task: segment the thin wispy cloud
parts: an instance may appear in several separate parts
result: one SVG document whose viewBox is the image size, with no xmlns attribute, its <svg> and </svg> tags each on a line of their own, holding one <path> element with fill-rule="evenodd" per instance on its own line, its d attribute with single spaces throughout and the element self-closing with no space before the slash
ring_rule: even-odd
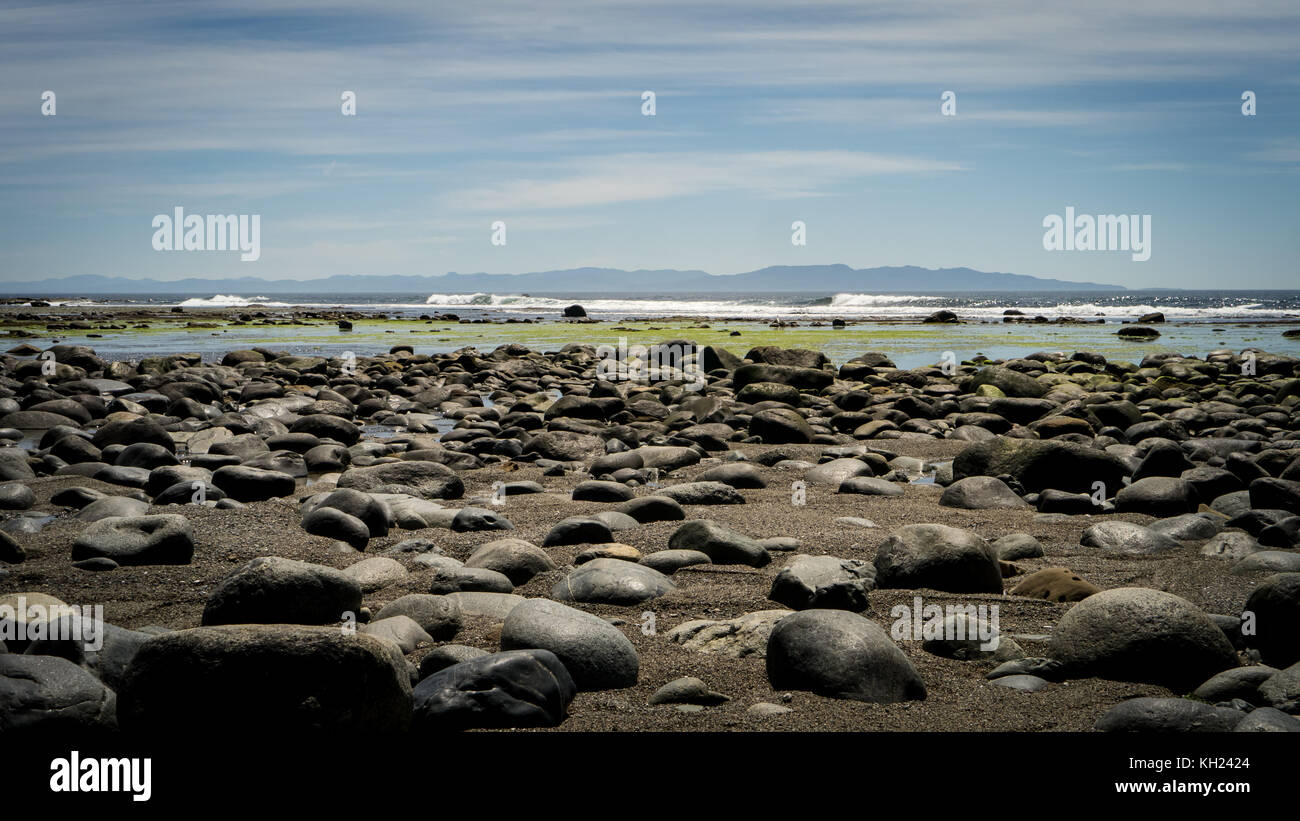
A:
<svg viewBox="0 0 1300 821">
<path fill-rule="evenodd" d="M 628 268 L 678 266 L 731 271 L 816 258 L 853 264 L 969 265 L 1090 280 L 1213 286 L 1227 261 L 1262 283 L 1289 283 L 1298 241 L 1279 232 L 1228 253 L 1218 239 L 1270 221 L 1300 165 L 1299 6 L 1282 0 L 1196 5 L 1177 0 L 1044 4 L 1038 0 L 742 1 L 703 5 L 685 0 L 561 0 L 536 7 L 500 0 L 455 4 L 400 0 L 358 6 L 349 0 L 236 0 L 219 4 L 69 1 L 0 8 L 0 243 L 7 261 L 0 278 L 78 273 L 286 275 L 356 271 L 528 270 L 573 267 L 598 259 Z M 1110 258 L 1045 260 L 1038 237 L 1043 215 L 1083 201 L 1102 212 L 1152 212 L 1166 242 L 1140 270 Z M 264 254 L 257 264 L 150 253 L 148 220 L 162 202 L 222 213 L 262 213 Z M 810 245 L 802 258 L 787 240 L 792 220 L 808 222 Z M 510 224 L 509 246 L 491 245 L 488 225 L 498 217 Z M 1258 115 L 1242 116 L 1240 95 L 1248 88 L 1258 95 Z M 58 115 L 41 116 L 41 91 L 57 92 Z M 941 115 L 940 93 L 956 92 L 956 116 Z M 358 95 L 355 118 L 339 110 L 343 91 Z M 1250 193 L 1222 185 L 1234 175 L 1251 176 Z M 656 116 L 642 115 L 642 92 L 656 93 Z"/>
</svg>

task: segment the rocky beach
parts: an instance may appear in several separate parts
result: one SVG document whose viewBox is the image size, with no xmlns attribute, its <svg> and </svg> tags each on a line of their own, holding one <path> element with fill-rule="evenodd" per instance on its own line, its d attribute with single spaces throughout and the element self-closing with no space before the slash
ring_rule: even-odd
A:
<svg viewBox="0 0 1300 821">
<path fill-rule="evenodd" d="M 71 337 L 162 321 L 153 311 L 67 318 L 62 327 L 34 327 L 36 308 L 5 309 L 13 345 L 0 361 L 0 730 L 84 730 L 129 736 L 206 729 L 272 728 L 384 734 L 489 729 L 596 731 L 1294 731 L 1300 728 L 1300 359 L 1262 349 L 1154 351 L 1123 359 L 1084 349 L 944 359 L 943 325 L 912 323 L 933 336 L 934 364 L 899 368 L 883 332 L 838 365 L 822 351 L 717 330 L 699 318 L 656 330 L 573 318 L 538 323 L 569 342 L 534 348 L 504 336 L 504 322 L 465 326 L 453 315 L 420 319 L 474 334 L 475 344 L 427 354 L 413 328 L 381 349 L 313 356 L 274 345 L 116 360 Z M 259 320 L 228 311 L 173 319 L 223 328 Z M 369 316 L 319 314 L 300 321 L 349 329 Z M 610 359 L 606 348 L 632 329 L 644 348 Z M 1114 344 L 1113 328 L 1094 327 L 1099 343 Z"/>
</svg>

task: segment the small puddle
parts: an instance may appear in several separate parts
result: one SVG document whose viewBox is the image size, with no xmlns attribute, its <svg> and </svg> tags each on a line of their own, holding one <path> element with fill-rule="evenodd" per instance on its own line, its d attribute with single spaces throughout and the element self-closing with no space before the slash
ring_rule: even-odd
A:
<svg viewBox="0 0 1300 821">
<path fill-rule="evenodd" d="M 44 434 L 44 431 L 21 430 L 23 435 L 21 439 L 15 440 L 8 440 L 15 443 L 15 445 L 21 449 L 29 451 L 34 451 L 38 449 L 40 440 Z"/>
<path fill-rule="evenodd" d="M 397 426 L 374 424 L 362 426 L 362 429 L 364 438 L 385 440 L 390 439 L 408 432 L 406 426 Z"/>
<path fill-rule="evenodd" d="M 25 534 L 38 533 L 50 522 L 57 517 L 53 514 L 27 512 L 19 515 L 0 525 L 0 529 L 9 533 L 21 533 Z"/>
</svg>

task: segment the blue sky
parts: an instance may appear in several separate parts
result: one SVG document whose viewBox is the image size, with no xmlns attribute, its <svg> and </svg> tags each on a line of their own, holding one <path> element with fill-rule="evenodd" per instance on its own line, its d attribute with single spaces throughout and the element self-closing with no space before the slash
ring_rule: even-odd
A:
<svg viewBox="0 0 1300 821">
<path fill-rule="evenodd" d="M 300 278 L 345 274 L 513 273 L 590 265 L 738 272 L 774 264 L 959 266 L 1141 287 L 1299 288 L 1300 118 L 1300 6 L 1293 2 L 963 2 L 959 0 L 707 4 L 692 2 L 258 2 L 222 3 L 89 2 L 0 5 L 0 282 L 89 274 L 176 279 L 190 276 Z M 261 214 L 262 257 L 242 263 L 238 253 L 153 251 L 151 220 L 179 205 L 188 213 Z M 1151 214 L 1152 258 L 1135 263 L 1126 252 L 1046 252 L 1042 219 L 1069 206 L 1084 214 Z M 807 223 L 807 246 L 790 245 L 792 221 Z M 957 93 L 957 116 L 940 115 L 940 94 Z M 1241 115 L 1241 93 L 1257 93 L 1257 116 Z M 507 245 L 492 246 L 490 223 L 506 222 Z M 44 90 L 57 93 L 57 115 L 40 115 Z M 357 94 L 357 117 L 339 111 L 344 90 Z M 657 93 L 655 117 L 641 115 L 644 90 Z"/>
</svg>

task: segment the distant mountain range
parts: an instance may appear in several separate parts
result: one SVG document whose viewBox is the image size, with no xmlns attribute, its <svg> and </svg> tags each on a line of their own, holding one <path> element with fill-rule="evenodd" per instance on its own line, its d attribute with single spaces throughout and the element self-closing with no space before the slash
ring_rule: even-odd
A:
<svg viewBox="0 0 1300 821">
<path fill-rule="evenodd" d="M 857 269 L 842 265 L 772 266 L 733 275 L 714 275 L 698 270 L 627 270 L 593 267 L 519 274 L 451 273 L 439 276 L 342 275 L 306 280 L 242 278 L 193 278 L 171 281 L 85 275 L 50 280 L 0 283 L 0 294 L 32 297 L 158 294 L 212 295 L 235 294 L 246 296 L 311 293 L 325 295 L 349 294 L 510 293 L 561 293 L 574 295 L 594 293 L 765 293 L 769 292 L 908 293 L 935 291 L 1125 291 L 1123 286 L 1045 278 L 1015 274 L 976 271 L 969 268 L 928 269 L 914 266 Z"/>
</svg>

